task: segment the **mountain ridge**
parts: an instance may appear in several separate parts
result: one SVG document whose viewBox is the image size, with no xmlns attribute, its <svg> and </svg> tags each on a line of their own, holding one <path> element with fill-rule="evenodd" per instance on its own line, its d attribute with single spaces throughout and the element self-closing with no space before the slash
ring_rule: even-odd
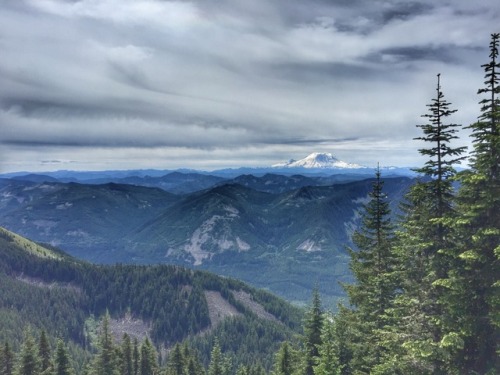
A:
<svg viewBox="0 0 500 375">
<path fill-rule="evenodd" d="M 238 184 L 233 181 L 194 193 L 182 195 L 170 194 L 160 189 L 118 184 L 90 185 L 71 183 L 37 183 L 26 181 L 0 180 L 0 224 L 31 238 L 62 247 L 74 256 L 101 263 L 171 263 L 198 269 L 203 269 L 244 280 L 258 287 L 267 288 L 283 297 L 301 304 L 309 300 L 314 281 L 307 280 L 306 273 L 317 274 L 326 305 L 333 306 L 344 294 L 337 281 L 349 281 L 348 258 L 345 246 L 350 244 L 350 236 L 359 223 L 360 211 L 372 187 L 373 179 L 325 185 L 322 179 L 278 177 L 242 178 L 249 186 Z M 412 183 L 412 179 L 405 177 L 386 178 L 385 187 L 396 213 L 399 200 Z M 287 190 L 279 187 L 287 182 L 292 188 Z"/>
<path fill-rule="evenodd" d="M 211 345 L 217 336 L 231 342 L 236 357 L 261 362 L 269 368 L 273 360 L 272 356 L 283 340 L 291 338 L 300 327 L 302 312 L 267 292 L 253 288 L 239 281 L 214 275 L 203 271 L 195 271 L 176 266 L 166 265 L 143 266 L 118 264 L 111 266 L 95 265 L 67 256 L 59 250 L 47 248 L 0 227 L 0 336 L 3 342 L 7 340 L 17 347 L 24 328 L 28 325 L 37 330 L 45 330 L 50 336 L 62 338 L 72 342 L 72 348 L 81 354 L 98 343 L 92 341 L 93 331 L 102 317 L 109 312 L 114 336 L 121 338 L 123 333 L 151 338 L 158 348 L 172 346 L 176 343 L 186 340 L 199 349 L 204 358 L 208 358 Z M 248 337 L 245 333 L 251 334 L 257 340 L 247 346 Z"/>
<path fill-rule="evenodd" d="M 373 176 L 375 172 L 375 168 L 339 160 L 330 153 L 313 152 L 301 160 L 291 160 L 267 166 L 243 167 L 232 167 L 210 170 L 202 170 L 181 168 L 173 169 L 145 169 L 123 170 L 81 171 L 64 170 L 37 172 L 24 171 L 0 174 L 0 178 L 18 178 L 39 181 L 44 178 L 51 181 L 55 179 L 61 182 L 79 182 L 99 184 L 108 182 L 123 183 L 132 183 L 147 186 L 159 186 L 169 174 L 171 179 L 177 172 L 183 175 L 202 175 L 207 176 L 207 182 L 211 178 L 232 179 L 247 174 L 261 177 L 267 173 L 287 175 L 302 174 L 317 176 L 324 176 L 341 173 L 350 174 L 362 174 L 366 178 Z M 412 167 L 381 166 L 380 168 L 388 175 L 416 176 Z"/>
</svg>

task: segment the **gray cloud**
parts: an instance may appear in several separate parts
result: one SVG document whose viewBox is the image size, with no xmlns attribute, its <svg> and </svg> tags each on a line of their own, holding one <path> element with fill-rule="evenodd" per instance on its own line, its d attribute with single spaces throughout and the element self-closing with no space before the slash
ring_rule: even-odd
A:
<svg viewBox="0 0 500 375">
<path fill-rule="evenodd" d="M 460 110 L 452 121 L 466 124 L 474 120 L 478 113 L 476 92 L 482 83 L 481 64 L 487 61 L 489 34 L 496 31 L 500 8 L 496 0 L 446 2 L 383 0 L 372 1 L 282 0 L 275 1 L 217 0 L 184 2 L 152 0 L 105 0 L 99 1 L 28 0 L 3 2 L 0 12 L 0 136 L 2 158 L 0 170 L 32 169 L 60 164 L 41 162 L 49 160 L 72 160 L 75 168 L 108 168 L 132 164 L 145 167 L 214 167 L 237 163 L 259 162 L 265 165 L 292 158 L 300 158 L 313 151 L 329 151 L 348 161 L 372 165 L 374 151 L 383 164 L 417 163 L 420 159 L 411 139 L 418 135 L 415 127 L 434 93 L 435 74 L 442 73 L 445 96 Z M 413 154 L 403 158 L 398 154 L 412 148 Z"/>
</svg>

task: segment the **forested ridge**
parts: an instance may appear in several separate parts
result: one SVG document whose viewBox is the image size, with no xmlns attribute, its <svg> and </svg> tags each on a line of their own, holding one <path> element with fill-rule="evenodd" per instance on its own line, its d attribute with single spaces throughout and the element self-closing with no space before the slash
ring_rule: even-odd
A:
<svg viewBox="0 0 500 375">
<path fill-rule="evenodd" d="M 171 314 L 174 319 L 184 319 L 196 311 L 200 315 L 185 322 L 153 327 L 151 337 L 171 337 L 171 343 L 187 337 L 186 331 L 203 330 L 208 325 L 201 290 L 217 290 L 239 310 L 245 310 L 230 291 L 246 288 L 237 282 L 175 267 L 143 267 L 121 266 L 97 268 L 75 260 L 59 261 L 64 255 L 55 251 L 36 256 L 12 251 L 4 244 L 0 265 L 2 285 L 15 282 L 16 295 L 2 289 L 1 302 L 7 307 L 15 303 L 26 304 L 26 317 L 9 314 L 8 308 L 0 310 L 3 315 L 0 321 L 8 327 L 21 324 L 37 309 L 42 322 L 35 332 L 28 327 L 21 338 L 17 332 L 5 337 L 0 356 L 0 375 L 17 374 L 71 374 L 76 369 L 67 353 L 72 341 L 85 340 L 70 324 L 79 320 L 77 309 L 69 310 L 83 301 L 87 309 L 103 316 L 95 345 L 77 370 L 81 373 L 104 374 L 249 375 L 269 373 L 276 375 L 428 374 L 496 374 L 500 372 L 499 344 L 500 332 L 500 137 L 499 34 L 492 34 L 489 61 L 482 66 L 485 72 L 484 88 L 479 89 L 480 113 L 476 122 L 468 126 L 473 140 L 469 169 L 457 173 L 453 166 L 465 159 L 465 148 L 460 145 L 459 125 L 450 121 L 456 111 L 443 95 L 441 75 L 437 76 L 436 94 L 423 117 L 426 122 L 418 126 L 424 146 L 418 151 L 429 159 L 418 171 L 424 177 L 410 189 L 401 207 L 400 220 L 393 220 L 380 171 L 376 173 L 369 202 L 365 205 L 362 224 L 354 234 L 350 266 L 356 282 L 344 285 L 349 300 L 335 315 L 324 311 L 318 291 L 313 291 L 312 302 L 302 322 L 303 334 L 272 339 L 282 342 L 270 365 L 258 361 L 241 363 L 235 350 L 246 342 L 232 339 L 232 335 L 244 332 L 246 340 L 262 346 L 255 339 L 264 335 L 264 325 L 232 325 L 226 330 L 222 330 L 229 320 L 219 326 L 218 338 L 175 344 L 165 357 L 158 353 L 148 337 L 140 342 L 126 335 L 118 342 L 110 333 L 110 315 L 124 313 L 136 303 L 142 316 L 158 321 L 161 314 Z M 137 291 L 148 288 L 141 277 L 144 272 L 157 272 L 156 277 L 166 276 L 177 287 L 163 291 L 179 302 L 165 312 L 148 294 L 128 295 L 123 285 L 137 285 Z M 37 297 L 33 291 L 23 290 L 16 278 L 26 276 L 66 283 L 64 288 L 43 289 L 44 297 Z M 284 325 L 296 329 L 297 319 L 285 319 L 287 307 L 266 294 L 255 298 L 273 315 L 282 317 Z M 45 330 L 70 342 L 47 343 Z M 50 299 L 55 292 L 67 294 L 56 307 Z M 165 284 L 151 282 L 153 293 L 160 292 Z M 5 231 L 0 241 L 13 242 L 12 237 Z M 70 316 L 61 312 L 64 307 L 76 315 Z M 90 295 L 81 288 L 84 278 Z M 48 300 L 48 305 L 32 303 Z M 271 346 L 260 347 L 269 353 Z M 109 288 L 98 288 L 102 282 Z M 192 288 L 186 289 L 187 279 Z"/>
<path fill-rule="evenodd" d="M 41 331 L 46 332 L 55 347 L 57 338 L 61 338 L 68 346 L 78 368 L 84 365 L 98 346 L 98 337 L 103 318 L 108 313 L 111 327 L 130 324 L 137 325 L 139 342 L 146 337 L 155 348 L 164 353 L 182 341 L 190 342 L 190 346 L 197 349 L 201 361 L 207 362 L 216 336 L 221 336 L 220 342 L 225 351 L 233 353 L 234 363 L 258 363 L 269 368 L 273 353 L 265 348 L 276 348 L 280 341 L 291 337 L 300 327 L 301 311 L 266 292 L 253 289 L 241 282 L 200 271 L 195 271 L 175 266 L 141 266 L 129 265 L 99 266 L 77 260 L 52 247 L 31 242 L 4 229 L 0 229 L 0 342 L 7 342 L 12 350 L 19 350 L 21 342 L 26 342 L 26 327 L 34 335 Z M 225 319 L 224 311 L 215 312 L 221 315 L 221 323 L 211 322 L 206 292 L 211 292 L 220 297 L 215 303 L 225 303 L 231 310 L 232 318 Z M 273 318 L 265 319 L 238 298 L 241 293 Z M 118 339 L 113 331 L 114 340 Z"/>
</svg>

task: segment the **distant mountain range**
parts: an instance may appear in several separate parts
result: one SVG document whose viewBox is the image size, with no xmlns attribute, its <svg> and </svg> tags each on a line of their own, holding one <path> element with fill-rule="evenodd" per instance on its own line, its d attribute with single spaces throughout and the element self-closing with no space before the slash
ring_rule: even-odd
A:
<svg viewBox="0 0 500 375">
<path fill-rule="evenodd" d="M 302 303 L 309 300 L 312 287 L 317 283 L 324 295 L 325 303 L 331 306 L 344 295 L 337 281 L 350 281 L 349 259 L 344 246 L 349 245 L 351 234 L 359 224 L 361 208 L 371 190 L 373 180 L 357 174 L 334 174 L 329 176 L 268 174 L 260 176 L 244 175 L 231 179 L 192 173 L 176 173 L 158 177 L 134 176 L 120 177 L 131 182 L 149 183 L 163 188 L 111 183 L 99 184 L 66 183 L 50 180 L 45 183 L 39 175 L 22 178 L 0 179 L 0 225 L 35 240 L 56 245 L 78 257 L 103 263 L 173 263 L 212 271 L 244 280 L 262 288 L 267 288 L 291 301 Z M 395 211 L 401 198 L 413 181 L 407 177 L 385 178 L 385 190 Z M 174 194 L 164 190 L 168 187 L 178 191 Z"/>
<path fill-rule="evenodd" d="M 329 177 L 342 175 L 349 176 L 346 180 L 370 178 L 374 175 L 374 168 L 365 167 L 360 165 L 339 160 L 329 153 L 313 153 L 303 159 L 297 161 L 292 159 L 287 162 L 280 163 L 267 167 L 247 167 L 222 169 L 209 172 L 205 171 L 185 169 L 171 170 L 119 170 L 97 171 L 77 171 L 63 170 L 52 172 L 45 172 L 36 174 L 29 172 L 19 172 L 0 174 L 0 178 L 13 178 L 37 182 L 45 181 L 74 182 L 97 184 L 112 182 L 154 187 L 159 187 L 170 192 L 181 193 L 191 192 L 196 190 L 210 187 L 223 180 L 233 179 L 243 175 L 251 175 L 257 177 L 261 177 L 267 174 L 281 175 L 286 176 L 298 175 L 318 177 Z M 393 176 L 406 176 L 415 177 L 415 173 L 411 168 L 403 167 L 380 167 L 386 177 Z M 200 174 L 207 176 L 204 181 L 199 178 Z"/>
</svg>

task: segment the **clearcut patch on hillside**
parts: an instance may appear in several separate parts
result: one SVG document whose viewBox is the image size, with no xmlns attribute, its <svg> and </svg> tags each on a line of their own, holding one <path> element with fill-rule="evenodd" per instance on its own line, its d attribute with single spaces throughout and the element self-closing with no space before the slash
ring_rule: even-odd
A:
<svg viewBox="0 0 500 375">
<path fill-rule="evenodd" d="M 219 324 L 226 318 L 233 317 L 241 315 L 234 306 L 229 303 L 219 292 L 215 291 L 206 291 L 204 292 L 208 307 L 209 312 L 209 316 L 211 323 L 211 329 L 215 328 Z"/>
<path fill-rule="evenodd" d="M 144 321 L 140 319 L 134 318 L 131 314 L 127 313 L 125 316 L 119 319 L 110 319 L 109 323 L 109 327 L 110 331 L 116 342 L 121 342 L 124 333 L 128 334 L 132 340 L 135 338 L 140 342 L 144 340 L 146 337 L 150 337 L 151 329 L 150 325 Z"/>
<path fill-rule="evenodd" d="M 279 322 L 279 320 L 273 315 L 266 311 L 262 305 L 253 300 L 252 296 L 250 294 L 243 291 L 237 291 L 239 292 L 232 291 L 234 297 L 246 307 L 260 318 L 268 320 L 275 322 Z"/>
</svg>

